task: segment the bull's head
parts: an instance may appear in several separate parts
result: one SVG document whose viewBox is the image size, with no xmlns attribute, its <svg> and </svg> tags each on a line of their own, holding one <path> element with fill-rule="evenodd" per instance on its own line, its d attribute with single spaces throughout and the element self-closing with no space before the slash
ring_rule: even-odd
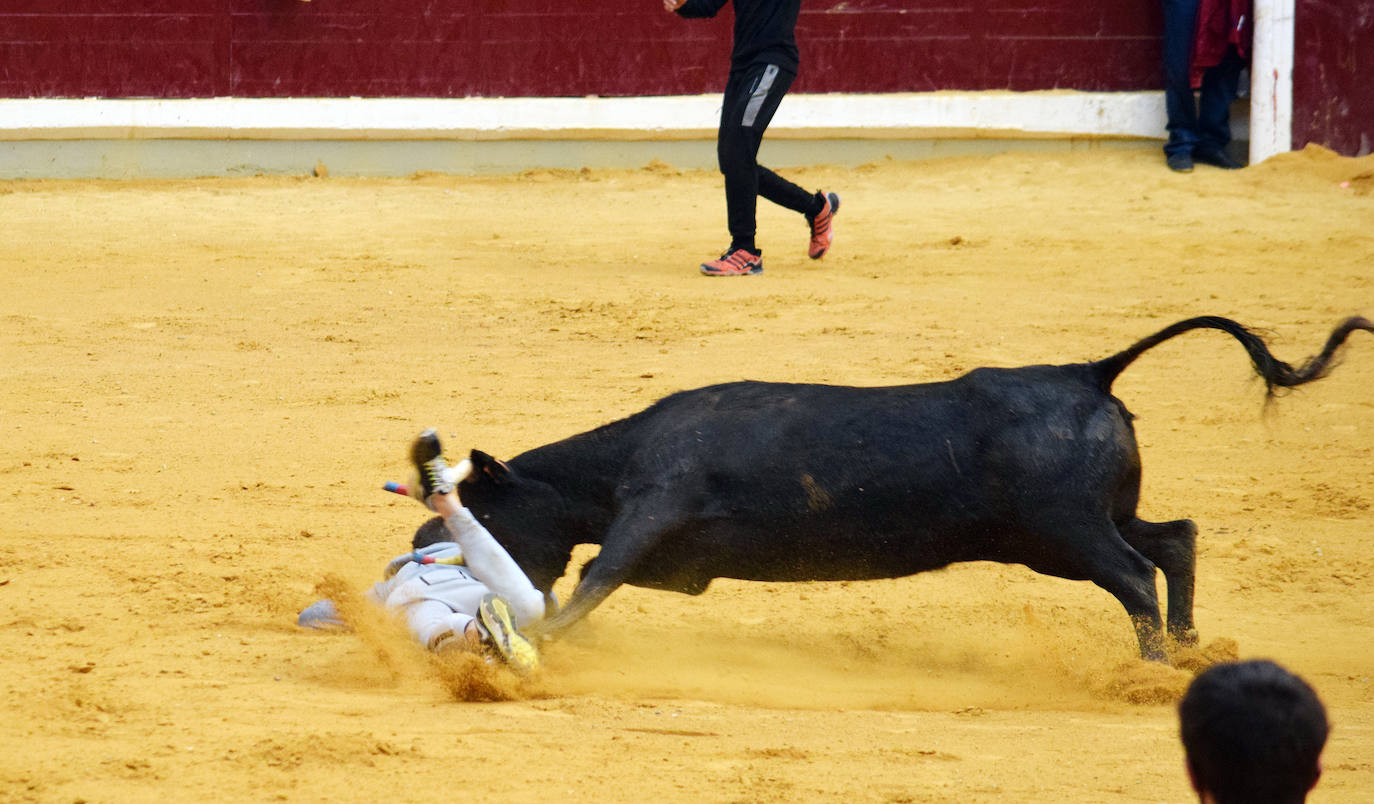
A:
<svg viewBox="0 0 1374 804">
<path fill-rule="evenodd" d="M 547 593 L 564 571 L 571 557 L 572 541 L 566 528 L 566 501 L 552 485 L 522 475 L 503 462 L 479 450 L 473 450 L 470 455 L 472 469 L 457 487 L 460 500 L 510 554 L 536 587 Z M 439 520 L 432 520 L 415 533 L 414 547 L 450 539 Z"/>
</svg>

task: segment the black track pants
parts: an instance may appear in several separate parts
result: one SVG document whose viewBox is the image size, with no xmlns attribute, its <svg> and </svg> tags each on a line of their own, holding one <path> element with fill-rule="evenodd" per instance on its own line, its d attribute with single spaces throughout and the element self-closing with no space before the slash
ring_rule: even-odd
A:
<svg viewBox="0 0 1374 804">
<path fill-rule="evenodd" d="M 757 164 L 757 156 L 764 133 L 795 76 L 775 65 L 761 64 L 730 76 L 725 92 L 718 138 L 718 166 L 724 177 L 731 248 L 744 248 L 759 253 L 755 245 L 757 197 L 761 195 L 772 202 L 805 215 L 814 215 L 823 205 L 816 195 L 782 178 L 772 171 Z"/>
</svg>

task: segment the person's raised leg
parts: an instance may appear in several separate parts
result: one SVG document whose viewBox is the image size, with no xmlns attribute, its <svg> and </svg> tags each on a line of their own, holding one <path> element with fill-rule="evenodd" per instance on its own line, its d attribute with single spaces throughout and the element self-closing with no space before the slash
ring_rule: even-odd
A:
<svg viewBox="0 0 1374 804">
<path fill-rule="evenodd" d="M 481 599 L 475 618 L 485 636 L 485 642 L 513 669 L 522 674 L 533 672 L 539 665 L 538 649 L 518 631 L 518 624 L 527 624 L 543 617 L 544 598 L 505 550 L 461 503 L 455 492 L 457 479 L 451 475 L 437 433 L 428 428 L 412 443 L 411 458 L 418 476 L 416 494 L 426 506 L 443 517 L 445 526 L 461 549 L 464 564 L 475 578 L 492 591 Z M 469 625 L 464 632 L 466 640 L 470 640 L 473 626 Z M 433 651 L 439 648 L 431 639 L 429 646 Z M 519 601 L 518 607 L 511 604 L 512 599 Z"/>
<path fill-rule="evenodd" d="M 808 254 L 812 259 L 819 259 L 825 255 L 833 241 L 833 219 L 840 206 L 840 199 L 836 193 L 820 191 L 812 193 L 759 164 L 757 168 L 759 195 L 775 204 L 802 214 L 807 220 L 810 231 Z"/>
<path fill-rule="evenodd" d="M 420 477 L 419 485 L 423 503 L 443 518 L 446 529 L 462 551 L 464 563 L 476 578 L 509 603 L 513 615 L 518 626 L 524 626 L 543 618 L 545 596 L 533 586 L 524 572 L 505 549 L 460 501 L 456 494 L 454 479 L 448 477 L 447 464 L 436 432 L 430 428 L 418 437 L 412 446 L 412 460 Z"/>
</svg>

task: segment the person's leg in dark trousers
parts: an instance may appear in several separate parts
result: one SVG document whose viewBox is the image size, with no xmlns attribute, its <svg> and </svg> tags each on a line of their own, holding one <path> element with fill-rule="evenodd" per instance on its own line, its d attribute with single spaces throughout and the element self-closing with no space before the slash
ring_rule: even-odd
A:
<svg viewBox="0 0 1374 804">
<path fill-rule="evenodd" d="M 731 249 L 743 248 L 760 255 L 755 243 L 757 200 L 759 195 L 786 208 L 813 217 L 825 204 L 824 198 L 782 178 L 772 171 L 757 164 L 757 156 L 764 133 L 795 76 L 773 65 L 759 65 L 746 71 L 731 75 L 726 87 L 718 137 L 718 166 L 724 177 L 728 226 L 731 236 Z"/>
<path fill-rule="evenodd" d="M 1233 47 L 1228 49 L 1220 63 L 1208 69 L 1203 76 L 1199 101 L 1197 152 L 1222 152 L 1231 141 L 1230 118 L 1230 109 L 1238 94 L 1238 79 L 1245 62 Z"/>
<path fill-rule="evenodd" d="M 1163 35 L 1163 71 L 1168 137 L 1164 149 L 1166 157 L 1178 154 L 1190 155 L 1199 141 L 1199 119 L 1190 76 L 1191 62 L 1199 0 L 1162 0 L 1164 26 Z"/>
</svg>

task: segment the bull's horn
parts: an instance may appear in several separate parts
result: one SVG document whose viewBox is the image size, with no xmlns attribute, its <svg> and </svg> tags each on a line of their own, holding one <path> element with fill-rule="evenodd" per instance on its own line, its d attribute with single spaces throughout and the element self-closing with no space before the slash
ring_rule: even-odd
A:
<svg viewBox="0 0 1374 804">
<path fill-rule="evenodd" d="M 471 461 L 465 458 L 460 461 L 457 465 L 448 467 L 444 470 L 443 475 L 445 481 L 455 484 L 462 483 L 470 477 L 473 469 L 473 465 Z"/>
</svg>

